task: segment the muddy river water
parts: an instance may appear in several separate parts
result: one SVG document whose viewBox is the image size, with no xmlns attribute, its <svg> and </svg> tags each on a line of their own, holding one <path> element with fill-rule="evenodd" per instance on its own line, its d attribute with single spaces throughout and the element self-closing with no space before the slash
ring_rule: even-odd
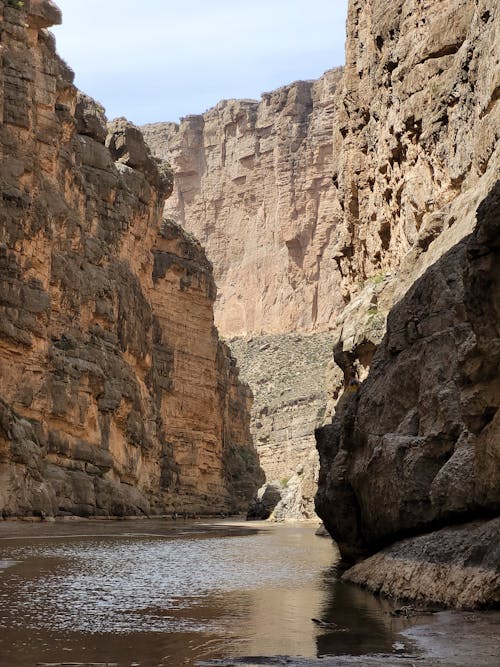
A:
<svg viewBox="0 0 500 667">
<path fill-rule="evenodd" d="M 235 522 L 175 522 L 147 521 L 99 521 L 25 524 L 21 522 L 0 523 L 0 667 L 30 667 L 40 664 L 112 664 L 121 667 L 150 667 L 210 664 L 337 664 L 335 656 L 359 664 L 373 664 L 361 656 L 369 656 L 378 664 L 413 664 L 405 661 L 424 655 L 411 636 L 401 633 L 416 621 L 390 615 L 392 606 L 353 586 L 338 582 L 338 554 L 331 540 L 314 536 L 314 525 L 239 524 Z"/>
</svg>

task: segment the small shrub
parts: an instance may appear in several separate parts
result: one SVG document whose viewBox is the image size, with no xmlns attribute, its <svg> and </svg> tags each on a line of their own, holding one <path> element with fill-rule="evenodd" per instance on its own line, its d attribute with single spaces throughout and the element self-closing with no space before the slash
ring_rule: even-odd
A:
<svg viewBox="0 0 500 667">
<path fill-rule="evenodd" d="M 7 0 L 7 5 L 10 7 L 17 9 L 22 9 L 24 5 L 24 2 L 21 0 Z"/>
</svg>

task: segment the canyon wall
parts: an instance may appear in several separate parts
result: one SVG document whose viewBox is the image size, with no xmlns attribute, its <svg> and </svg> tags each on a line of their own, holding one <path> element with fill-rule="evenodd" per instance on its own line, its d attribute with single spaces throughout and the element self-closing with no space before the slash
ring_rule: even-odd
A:
<svg viewBox="0 0 500 667">
<path fill-rule="evenodd" d="M 318 466 L 313 429 L 321 420 L 327 398 L 323 373 L 330 360 L 333 340 L 327 331 L 343 302 L 339 292 L 340 278 L 331 249 L 332 221 L 339 212 L 331 178 L 334 156 L 332 150 L 335 96 L 342 70 L 336 69 L 327 72 L 317 81 L 300 81 L 263 95 L 261 101 L 243 100 L 223 101 L 203 115 L 186 117 L 180 124 L 162 123 L 145 126 L 143 132 L 154 154 L 171 162 L 175 175 L 174 192 L 166 205 L 165 216 L 176 221 L 202 242 L 212 263 L 218 288 L 215 315 L 219 330 L 228 337 L 244 378 L 249 383 L 256 398 L 252 414 L 252 434 L 274 498 L 281 499 L 274 514 L 276 518 L 312 518 Z"/>
<path fill-rule="evenodd" d="M 59 9 L 49 0 L 33 0 L 24 3 L 0 2 L 1 40 L 0 103 L 1 196 L 0 225 L 0 503 L 1 514 L 96 515 L 155 514 L 174 511 L 226 511 L 245 507 L 262 478 L 249 432 L 250 390 L 238 380 L 238 371 L 227 346 L 219 340 L 212 315 L 216 292 L 211 267 L 200 245 L 174 223 L 162 220 L 165 199 L 173 189 L 171 168 L 152 158 L 139 130 L 122 118 L 107 124 L 102 107 L 74 88 L 72 72 L 56 54 L 54 40 L 46 28 L 61 21 Z"/>
<path fill-rule="evenodd" d="M 341 69 L 333 69 L 316 81 L 301 81 L 263 95 L 261 101 L 243 100 L 223 101 L 202 115 L 185 117 L 180 124 L 162 123 L 144 126 L 144 134 L 155 155 L 170 161 L 175 174 L 174 192 L 166 206 L 166 213 L 199 239 L 213 264 L 218 293 L 216 305 L 216 323 L 224 337 L 296 331 L 313 331 L 327 328 L 335 312 L 336 264 L 329 247 L 333 221 L 337 212 L 331 177 L 333 169 L 332 135 L 335 116 L 335 92 L 341 77 Z"/>
<path fill-rule="evenodd" d="M 316 432 L 321 461 L 317 510 L 347 558 L 363 557 L 385 547 L 383 551 L 352 568 L 345 576 L 374 590 L 408 598 L 470 607 L 494 604 L 500 600 L 498 563 L 500 482 L 498 413 L 499 323 L 498 246 L 500 218 L 498 180 L 499 168 L 500 15 L 497 7 L 488 2 L 455 0 L 424 5 L 407 0 L 392 3 L 351 1 L 349 9 L 347 55 L 334 141 L 341 158 L 334 179 L 343 215 L 337 226 L 346 250 L 338 255 L 344 294 L 349 302 L 340 320 L 335 356 L 344 372 L 345 391 L 331 424 Z M 390 310 L 385 338 L 383 328 L 374 337 L 359 323 L 367 304 L 376 318 Z M 366 284 L 356 293 L 351 289 L 357 276 Z M 367 288 L 371 280 L 380 284 L 370 299 Z M 435 534 L 435 528 L 454 525 Z"/>
<path fill-rule="evenodd" d="M 328 403 L 323 418 L 328 420 L 343 389 L 353 390 L 367 377 L 374 354 L 385 333 L 386 315 L 426 270 L 474 229 L 477 209 L 498 178 L 499 149 L 498 9 L 484 0 L 442 0 L 428 5 L 409 0 L 395 2 L 350 0 L 345 70 L 331 70 L 316 82 L 298 82 L 264 95 L 261 101 L 223 101 L 203 115 L 186 117 L 179 125 L 171 123 L 146 126 L 145 135 L 155 153 L 170 160 L 177 178 L 173 196 L 167 203 L 167 215 L 201 239 L 213 264 L 219 290 L 215 315 L 225 335 L 242 337 L 232 342 L 257 399 L 251 427 L 270 483 L 292 479 L 300 491 L 292 503 L 296 508 L 308 495 L 309 480 L 301 494 L 294 451 L 305 460 L 305 437 L 297 434 L 320 420 L 321 412 L 312 394 Z M 322 386 L 323 376 L 312 363 L 310 373 L 316 383 L 311 394 L 299 372 L 294 379 L 302 415 L 287 432 L 279 426 L 291 416 L 286 400 L 280 405 L 277 396 L 286 396 L 290 377 L 268 370 L 267 333 L 283 337 L 272 340 L 276 358 L 288 349 L 290 332 L 300 332 L 315 347 L 314 336 L 329 336 L 337 366 L 330 363 L 326 347 L 322 365 L 329 370 L 329 398 Z M 308 480 L 315 475 L 315 454 L 307 455 Z M 291 360 L 290 373 L 298 366 Z"/>
</svg>

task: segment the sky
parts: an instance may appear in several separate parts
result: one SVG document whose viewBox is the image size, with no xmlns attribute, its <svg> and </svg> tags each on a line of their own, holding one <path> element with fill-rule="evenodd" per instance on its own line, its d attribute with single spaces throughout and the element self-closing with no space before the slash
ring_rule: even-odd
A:
<svg viewBox="0 0 500 667">
<path fill-rule="evenodd" d="M 183 116 L 202 113 L 222 99 L 235 98 L 260 99 L 260 94 L 297 80 L 318 78 L 325 70 L 344 63 L 345 24 L 348 0 L 55 0 L 63 13 L 63 25 L 52 29 L 56 36 L 58 52 L 76 73 L 75 85 L 104 105 L 109 119 L 123 115 L 136 124 L 161 121 L 177 121 Z"/>
</svg>

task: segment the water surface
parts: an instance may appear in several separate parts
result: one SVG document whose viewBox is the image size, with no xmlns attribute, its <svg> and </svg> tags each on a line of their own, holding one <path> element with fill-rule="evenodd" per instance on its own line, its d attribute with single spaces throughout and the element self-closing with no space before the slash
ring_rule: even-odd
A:
<svg viewBox="0 0 500 667">
<path fill-rule="evenodd" d="M 385 604 L 355 587 L 337 582 L 338 553 L 331 540 L 314 536 L 314 525 L 289 525 L 147 521 L 125 522 L 90 521 L 79 523 L 34 524 L 0 523 L 0 666 L 5 667 L 31 667 L 39 663 L 74 663 L 111 662 L 121 666 L 159 667 L 196 664 L 211 659 L 245 656 L 299 656 L 310 659 L 328 655 L 404 652 L 406 648 L 396 633 L 405 622 L 391 617 Z"/>
</svg>

